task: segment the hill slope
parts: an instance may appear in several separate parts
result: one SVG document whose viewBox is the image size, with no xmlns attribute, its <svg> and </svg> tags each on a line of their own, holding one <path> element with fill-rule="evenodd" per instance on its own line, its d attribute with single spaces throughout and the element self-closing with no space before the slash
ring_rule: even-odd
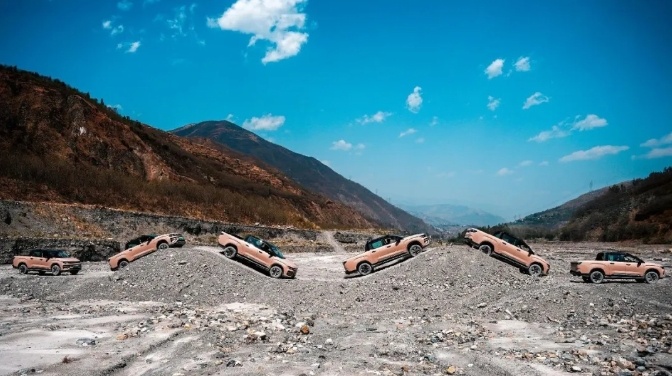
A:
<svg viewBox="0 0 672 376">
<path fill-rule="evenodd" d="M 0 66 L 0 167 L 0 199 L 94 204 L 123 209 L 242 222 L 261 222 L 269 224 L 290 224 L 305 227 L 317 226 L 334 227 L 370 227 L 378 225 L 351 208 L 306 190 L 274 169 L 257 165 L 254 161 L 220 145 L 203 142 L 197 143 L 120 116 L 113 110 L 62 82 L 11 67 Z"/>
<path fill-rule="evenodd" d="M 647 178 L 628 181 L 585 194 L 552 209 L 530 215 L 520 220 L 497 227 L 505 227 L 523 237 L 532 238 L 538 237 L 555 238 L 562 240 L 580 241 L 585 240 L 608 241 L 640 240 L 645 242 L 668 243 L 672 242 L 672 167 L 668 167 L 664 171 L 651 173 Z"/>
<path fill-rule="evenodd" d="M 430 231 L 430 227 L 421 220 L 390 204 L 361 185 L 343 177 L 316 159 L 299 154 L 280 146 L 267 141 L 248 131 L 228 121 L 207 121 L 196 124 L 192 124 L 172 131 L 176 135 L 193 138 L 208 139 L 224 145 L 236 151 L 258 159 L 279 170 L 302 186 L 316 193 L 322 194 L 332 199 L 346 204 L 378 222 L 386 226 L 402 229 L 413 232 Z"/>
</svg>

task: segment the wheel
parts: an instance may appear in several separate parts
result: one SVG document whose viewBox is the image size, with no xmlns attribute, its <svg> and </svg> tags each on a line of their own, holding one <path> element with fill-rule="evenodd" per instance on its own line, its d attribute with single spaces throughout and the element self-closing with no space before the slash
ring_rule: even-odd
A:
<svg viewBox="0 0 672 376">
<path fill-rule="evenodd" d="M 645 275 L 645 279 L 646 283 L 654 283 L 659 280 L 659 276 L 657 272 L 655 271 L 647 271 Z"/>
<path fill-rule="evenodd" d="M 359 274 L 364 276 L 370 274 L 372 271 L 373 270 L 371 264 L 367 262 L 363 262 L 358 265 L 357 269 L 359 273 Z"/>
<path fill-rule="evenodd" d="M 604 280 L 604 276 L 603 272 L 599 270 L 595 270 L 590 273 L 589 278 L 590 282 L 598 284 L 603 282 Z"/>
<path fill-rule="evenodd" d="M 237 256 L 237 251 L 235 247 L 231 246 L 226 246 L 222 252 L 225 257 L 231 259 L 235 258 L 236 254 Z"/>
<path fill-rule="evenodd" d="M 70 273 L 72 275 L 77 275 L 79 271 L 80 270 L 71 270 Z"/>
<path fill-rule="evenodd" d="M 126 260 L 123 260 L 119 262 L 118 267 L 120 269 L 126 268 L 129 264 L 130 263 Z"/>
<path fill-rule="evenodd" d="M 157 249 L 160 250 L 164 250 L 169 248 L 169 246 L 166 242 L 162 242 L 158 244 Z"/>
<path fill-rule="evenodd" d="M 536 263 L 534 263 L 529 266 L 528 271 L 529 274 L 536 277 L 541 276 L 541 275 L 543 272 L 542 266 Z"/>
<path fill-rule="evenodd" d="M 479 250 L 489 256 L 493 255 L 492 254 L 492 248 L 490 245 L 486 244 L 479 246 Z"/>
<path fill-rule="evenodd" d="M 57 264 L 53 264 L 51 267 L 51 272 L 53 276 L 57 276 L 61 274 L 61 269 L 59 265 Z"/>
<path fill-rule="evenodd" d="M 591 282 L 590 281 L 590 278 L 587 276 L 582 276 L 582 280 L 587 283 Z"/>
<path fill-rule="evenodd" d="M 274 265 L 270 268 L 269 273 L 270 277 L 275 278 L 277 278 L 276 279 L 281 277 L 283 273 L 283 270 L 281 266 L 277 265 Z"/>
<path fill-rule="evenodd" d="M 414 244 L 409 247 L 409 254 L 411 257 L 415 257 L 416 256 L 422 252 L 422 248 L 421 246 L 417 244 Z"/>
<path fill-rule="evenodd" d="M 18 270 L 20 274 L 27 274 L 28 270 L 26 264 L 21 264 L 18 266 Z"/>
</svg>

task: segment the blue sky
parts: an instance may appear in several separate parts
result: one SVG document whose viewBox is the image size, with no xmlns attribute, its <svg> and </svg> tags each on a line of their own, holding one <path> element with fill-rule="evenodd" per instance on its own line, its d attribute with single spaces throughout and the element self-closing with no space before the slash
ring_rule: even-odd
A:
<svg viewBox="0 0 672 376">
<path fill-rule="evenodd" d="M 509 219 L 555 206 L 588 191 L 591 181 L 595 189 L 672 166 L 672 46 L 671 1 L 610 1 L 386 1 L 244 0 L 210 1 L 127 0 L 117 1 L 51 0 L 16 1 L 0 0 L 0 62 L 60 79 L 116 108 L 123 114 L 166 131 L 198 121 L 228 119 L 294 151 L 317 158 L 347 178 L 356 181 L 394 203 L 455 203 L 485 209 Z"/>
</svg>

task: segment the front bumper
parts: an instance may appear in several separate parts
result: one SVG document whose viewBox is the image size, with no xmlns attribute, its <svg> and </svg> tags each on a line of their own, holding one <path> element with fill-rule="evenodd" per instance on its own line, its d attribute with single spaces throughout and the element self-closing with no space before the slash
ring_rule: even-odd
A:
<svg viewBox="0 0 672 376">
<path fill-rule="evenodd" d="M 170 247 L 181 247 L 185 245 L 186 244 L 186 240 L 184 239 L 179 239 L 170 245 Z"/>
<path fill-rule="evenodd" d="M 298 271 L 298 268 L 294 268 L 288 267 L 288 268 L 285 274 L 285 277 L 291 278 L 295 278 L 296 275 Z"/>
<path fill-rule="evenodd" d="M 62 271 L 78 271 L 82 269 L 81 263 L 79 264 L 63 264 Z"/>
</svg>

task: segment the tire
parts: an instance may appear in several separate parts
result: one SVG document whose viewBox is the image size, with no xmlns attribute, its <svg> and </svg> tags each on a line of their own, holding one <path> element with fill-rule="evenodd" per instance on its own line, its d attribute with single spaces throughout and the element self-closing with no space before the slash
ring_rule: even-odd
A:
<svg viewBox="0 0 672 376">
<path fill-rule="evenodd" d="M 127 267 L 129 264 L 130 263 L 126 260 L 121 260 L 118 264 L 118 269 L 122 269 Z"/>
<path fill-rule="evenodd" d="M 18 270 L 20 274 L 27 274 L 28 272 L 28 270 L 27 265 L 22 263 L 18 266 Z"/>
<path fill-rule="evenodd" d="M 537 277 L 541 276 L 543 272 L 543 269 L 541 265 L 537 263 L 534 263 L 530 265 L 528 269 L 528 273 L 532 276 Z"/>
<path fill-rule="evenodd" d="M 164 242 L 162 242 L 157 245 L 157 250 L 164 250 L 169 248 L 169 247 L 168 243 Z"/>
<path fill-rule="evenodd" d="M 223 249 L 222 253 L 225 257 L 229 259 L 233 259 L 236 257 L 237 253 L 237 251 L 235 247 L 231 246 L 228 246 Z"/>
<path fill-rule="evenodd" d="M 414 257 L 421 253 L 422 252 L 422 248 L 421 246 L 417 244 L 414 244 L 410 246 L 408 250 L 410 257 Z"/>
<path fill-rule="evenodd" d="M 59 265 L 57 264 L 53 264 L 50 269 L 53 276 L 59 276 L 61 273 L 61 269 Z"/>
<path fill-rule="evenodd" d="M 364 276 L 370 274 L 373 270 L 373 269 L 370 263 L 366 262 L 361 262 L 357 267 L 357 269 L 360 275 Z"/>
<path fill-rule="evenodd" d="M 72 275 L 77 275 L 79 272 L 79 270 L 71 270 L 70 273 Z"/>
<path fill-rule="evenodd" d="M 586 283 L 590 283 L 591 282 L 589 277 L 587 276 L 582 276 L 582 280 Z"/>
<path fill-rule="evenodd" d="M 645 275 L 645 280 L 647 284 L 649 284 L 657 282 L 659 279 L 659 275 L 656 271 L 650 270 L 651 271 L 647 271 Z"/>
<path fill-rule="evenodd" d="M 489 256 L 492 256 L 493 251 L 491 246 L 487 244 L 484 244 L 479 247 L 479 249 L 480 251 Z"/>
<path fill-rule="evenodd" d="M 273 265 L 269 270 L 269 276 L 276 279 L 282 277 L 283 271 L 282 267 L 278 265 Z"/>
<path fill-rule="evenodd" d="M 595 270 L 590 272 L 589 278 L 590 282 L 598 284 L 603 282 L 605 278 L 604 273 L 600 270 Z"/>
</svg>

